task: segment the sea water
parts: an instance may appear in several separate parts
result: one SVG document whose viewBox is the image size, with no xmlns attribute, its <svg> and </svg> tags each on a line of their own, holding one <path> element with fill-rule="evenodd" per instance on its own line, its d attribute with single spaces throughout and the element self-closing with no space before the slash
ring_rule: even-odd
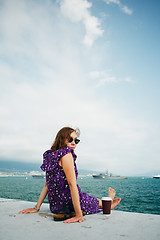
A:
<svg viewBox="0 0 160 240">
<path fill-rule="evenodd" d="M 142 178 L 132 177 L 125 179 L 115 179 L 111 180 L 105 179 L 95 179 L 92 177 L 79 177 L 77 181 L 82 191 L 87 193 L 93 196 L 100 198 L 108 195 L 108 187 L 113 187 L 116 191 L 116 197 L 120 197 L 122 199 L 120 205 L 115 209 L 121 211 L 136 212 L 143 213 L 156 214 L 160 215 L 160 179 L 146 178 L 142 179 Z M 0 178 L 0 197 L 4 198 L 15 199 L 37 202 L 38 198 L 45 183 L 45 179 L 38 179 L 30 177 L 26 178 L 27 177 L 8 177 L 4 178 Z M 47 203 L 48 201 L 47 196 L 44 202 Z"/>
</svg>

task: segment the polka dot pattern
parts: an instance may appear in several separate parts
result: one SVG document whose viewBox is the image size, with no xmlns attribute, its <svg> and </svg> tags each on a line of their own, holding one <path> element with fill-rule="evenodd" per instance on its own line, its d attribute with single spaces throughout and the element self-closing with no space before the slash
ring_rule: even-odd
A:
<svg viewBox="0 0 160 240">
<path fill-rule="evenodd" d="M 48 200 L 50 205 L 50 209 L 53 213 L 66 207 L 73 207 L 72 202 L 70 190 L 65 174 L 62 167 L 59 164 L 60 159 L 64 156 L 70 152 L 71 152 L 74 160 L 74 164 L 76 179 L 78 176 L 78 172 L 76 164 L 76 159 L 77 157 L 72 148 L 66 147 L 58 150 L 53 153 L 52 150 L 47 150 L 43 155 L 43 164 L 41 165 L 41 169 L 46 172 L 46 178 L 48 189 Z M 99 203 L 97 199 L 97 198 L 91 196 L 85 193 L 81 192 L 81 188 L 77 185 L 79 193 L 81 209 L 87 213 L 87 214 L 91 214 L 99 212 Z"/>
</svg>

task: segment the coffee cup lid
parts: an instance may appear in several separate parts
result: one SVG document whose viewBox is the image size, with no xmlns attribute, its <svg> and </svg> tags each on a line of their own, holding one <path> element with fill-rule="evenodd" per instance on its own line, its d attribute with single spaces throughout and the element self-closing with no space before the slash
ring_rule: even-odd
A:
<svg viewBox="0 0 160 240">
<path fill-rule="evenodd" d="M 109 197 L 102 197 L 101 201 L 102 200 L 111 201 L 113 199 Z"/>
</svg>

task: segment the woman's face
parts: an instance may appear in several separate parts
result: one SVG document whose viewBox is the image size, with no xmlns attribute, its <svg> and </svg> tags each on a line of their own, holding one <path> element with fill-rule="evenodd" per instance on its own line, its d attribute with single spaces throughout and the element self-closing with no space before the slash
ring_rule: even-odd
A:
<svg viewBox="0 0 160 240">
<path fill-rule="evenodd" d="M 76 148 L 75 139 L 77 139 L 77 135 L 75 131 L 74 131 L 70 134 L 70 138 L 74 139 L 71 141 L 73 142 L 69 142 L 67 138 L 66 143 L 67 147 L 73 148 L 72 149 L 74 150 Z"/>
</svg>

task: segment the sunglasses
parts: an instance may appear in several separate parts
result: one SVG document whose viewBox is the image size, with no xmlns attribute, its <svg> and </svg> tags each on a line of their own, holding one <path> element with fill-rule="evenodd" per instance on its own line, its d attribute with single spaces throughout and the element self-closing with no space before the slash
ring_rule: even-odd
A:
<svg viewBox="0 0 160 240">
<path fill-rule="evenodd" d="M 76 145 L 77 144 L 81 141 L 80 140 L 76 138 L 77 139 L 73 139 L 71 136 L 68 141 L 70 144 L 73 140 L 74 141 Z"/>
</svg>

